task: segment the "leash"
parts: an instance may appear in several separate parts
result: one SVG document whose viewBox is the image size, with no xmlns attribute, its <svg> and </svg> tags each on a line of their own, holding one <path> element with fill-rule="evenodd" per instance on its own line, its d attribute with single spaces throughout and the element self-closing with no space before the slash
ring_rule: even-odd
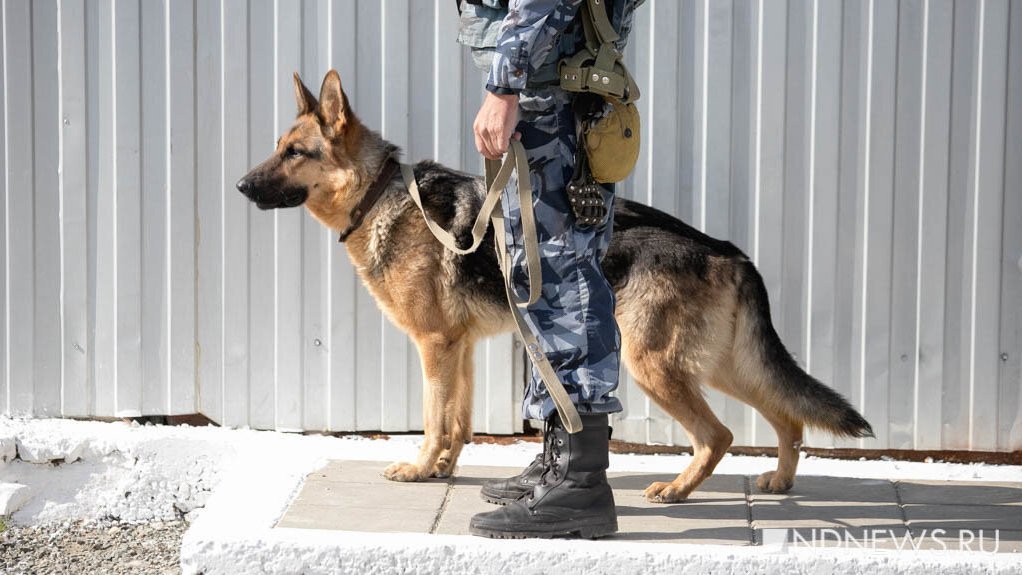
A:
<svg viewBox="0 0 1022 575">
<path fill-rule="evenodd" d="M 455 238 L 429 217 L 423 207 L 412 165 L 400 164 L 402 176 L 409 193 L 422 214 L 428 229 L 445 248 L 459 255 L 474 253 L 482 242 L 489 224 L 493 225 L 497 259 L 503 276 L 506 294 L 519 336 L 542 379 L 566 429 L 571 433 L 578 433 L 583 427 L 577 409 L 571 401 L 559 377 L 543 351 L 539 342 L 526 323 L 519 309 L 528 307 L 538 301 L 542 286 L 542 276 L 527 156 L 520 141 L 511 138 L 509 149 L 503 161 L 485 160 L 485 179 L 487 192 L 481 209 L 472 228 L 473 243 L 465 250 L 459 247 Z M 515 170 L 518 174 L 518 190 L 529 283 L 529 296 L 527 300 L 518 300 L 512 288 L 512 262 L 507 250 L 501 196 Z"/>
</svg>

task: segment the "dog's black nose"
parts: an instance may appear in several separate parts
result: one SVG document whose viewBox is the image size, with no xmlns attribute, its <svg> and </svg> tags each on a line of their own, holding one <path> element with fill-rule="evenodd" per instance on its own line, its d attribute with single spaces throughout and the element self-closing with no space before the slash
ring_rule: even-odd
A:
<svg viewBox="0 0 1022 575">
<path fill-rule="evenodd" d="M 248 195 L 251 189 L 251 181 L 247 178 L 241 178 L 236 184 L 236 188 L 242 193 Z"/>
</svg>

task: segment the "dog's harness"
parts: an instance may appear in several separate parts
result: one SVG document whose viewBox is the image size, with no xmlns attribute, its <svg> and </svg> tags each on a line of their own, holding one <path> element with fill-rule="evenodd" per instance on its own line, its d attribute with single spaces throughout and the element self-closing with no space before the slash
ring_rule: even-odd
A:
<svg viewBox="0 0 1022 575">
<path fill-rule="evenodd" d="M 404 182 L 414 202 L 418 207 L 429 230 L 445 248 L 459 255 L 466 255 L 475 252 L 484 238 L 489 222 L 493 225 L 497 259 L 503 275 L 505 291 L 519 335 L 525 344 L 527 352 L 535 365 L 566 428 L 572 434 L 582 430 L 582 422 L 577 410 L 534 334 L 530 330 L 519 310 L 535 303 L 540 297 L 542 284 L 540 259 L 527 157 L 520 141 L 512 139 L 504 161 L 486 160 L 485 167 L 486 196 L 472 228 L 473 243 L 466 249 L 459 248 L 456 238 L 430 218 L 423 206 L 412 166 L 405 164 L 400 165 Z M 529 299 L 522 301 L 515 297 L 511 279 L 512 263 L 507 250 L 501 196 L 514 170 L 518 173 L 518 190 L 529 284 Z"/>
<path fill-rule="evenodd" d="M 518 140 L 511 140 L 508 152 L 503 162 L 487 160 L 485 164 L 485 178 L 487 192 L 480 211 L 472 228 L 473 242 L 467 249 L 460 248 L 455 238 L 432 219 L 424 210 L 412 166 L 400 163 L 392 156 L 388 157 L 370 188 L 350 214 L 351 222 L 340 234 L 338 242 L 344 242 L 358 227 L 389 185 L 396 171 L 400 168 L 406 188 L 420 211 L 429 230 L 445 248 L 459 255 L 466 255 L 475 252 L 481 244 L 489 224 L 493 224 L 497 259 L 504 278 L 505 291 L 519 335 L 524 342 L 528 353 L 534 363 L 567 430 L 572 434 L 582 430 L 581 419 L 557 374 L 518 309 L 527 307 L 538 301 L 541 291 L 541 268 L 528 164 L 524 148 Z M 517 300 L 511 286 L 511 261 L 506 247 L 501 195 L 513 171 L 518 171 L 518 191 L 521 210 L 527 269 L 529 280 L 529 299 L 524 301 Z"/>
</svg>

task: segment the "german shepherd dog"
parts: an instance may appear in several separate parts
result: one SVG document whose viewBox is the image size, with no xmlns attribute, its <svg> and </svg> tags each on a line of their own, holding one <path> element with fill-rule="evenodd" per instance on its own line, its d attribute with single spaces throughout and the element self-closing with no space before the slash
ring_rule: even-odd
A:
<svg viewBox="0 0 1022 575">
<path fill-rule="evenodd" d="M 754 406 L 770 423 L 778 436 L 778 467 L 758 477 L 757 488 L 773 493 L 787 492 L 793 484 L 804 427 L 809 426 L 850 437 L 872 436 L 871 425 L 840 395 L 803 371 L 791 357 L 772 326 L 765 283 L 749 259 L 733 244 L 706 236 L 670 215 L 632 201 L 616 199 L 613 238 L 602 267 L 615 292 L 624 361 L 643 391 L 686 429 L 695 453 L 690 463 L 674 481 L 653 483 L 644 491 L 648 500 L 665 503 L 682 501 L 712 472 L 733 441 L 732 433 L 713 415 L 700 388 L 707 385 Z M 415 481 L 452 474 L 463 445 L 472 438 L 473 346 L 480 339 L 514 329 L 494 250 L 483 248 L 468 256 L 454 255 L 433 238 L 400 178 L 397 174 L 345 245 L 358 274 L 387 316 L 414 340 L 421 356 L 425 385 L 423 397 L 425 439 L 415 463 L 393 463 L 383 473 L 394 481 Z M 237 188 L 262 209 L 305 206 L 315 219 L 333 230 L 343 230 L 351 221 L 351 212 L 373 183 L 386 159 L 398 149 L 361 123 L 349 106 L 337 71 L 327 73 L 317 99 L 295 74 L 295 88 L 298 111 L 295 124 L 281 137 L 273 154 L 239 181 Z M 486 194 L 482 179 L 424 160 L 413 167 L 426 211 L 464 246 L 471 242 L 470 228 Z"/>
</svg>

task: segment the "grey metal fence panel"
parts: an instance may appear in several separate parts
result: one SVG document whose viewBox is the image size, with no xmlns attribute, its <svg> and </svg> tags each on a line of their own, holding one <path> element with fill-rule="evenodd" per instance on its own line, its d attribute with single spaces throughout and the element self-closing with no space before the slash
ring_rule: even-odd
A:
<svg viewBox="0 0 1022 575">
<path fill-rule="evenodd" d="M 433 158 L 459 169 L 481 171 L 469 128 L 482 97 L 481 76 L 459 44 L 454 6 L 450 1 L 374 0 L 4 0 L 2 10 L 0 202 L 0 402 L 6 415 L 121 416 L 202 412 L 222 424 L 288 430 L 413 430 L 421 428 L 422 377 L 415 346 L 379 312 L 333 235 L 299 210 L 261 213 L 232 189 L 235 181 L 269 152 L 294 115 L 290 74 L 297 69 L 314 88 L 328 68 L 338 68 L 357 115 L 404 149 L 407 159 Z M 891 0 L 647 0 L 637 16 L 627 60 L 642 83 L 645 141 L 636 172 L 619 193 L 669 211 L 712 235 L 730 239 L 757 262 L 770 293 L 777 330 L 804 367 L 850 398 L 874 425 L 877 440 L 845 441 L 810 432 L 809 445 L 921 449 L 1022 450 L 1022 10 L 1017 1 Z M 526 365 L 509 335 L 481 344 L 474 361 L 476 431 L 505 434 L 522 428 L 517 412 Z M 686 433 L 625 375 L 619 391 L 627 409 L 614 421 L 619 438 L 685 445 Z M 774 432 L 750 407 L 711 390 L 709 403 L 743 445 L 771 445 Z"/>
</svg>

